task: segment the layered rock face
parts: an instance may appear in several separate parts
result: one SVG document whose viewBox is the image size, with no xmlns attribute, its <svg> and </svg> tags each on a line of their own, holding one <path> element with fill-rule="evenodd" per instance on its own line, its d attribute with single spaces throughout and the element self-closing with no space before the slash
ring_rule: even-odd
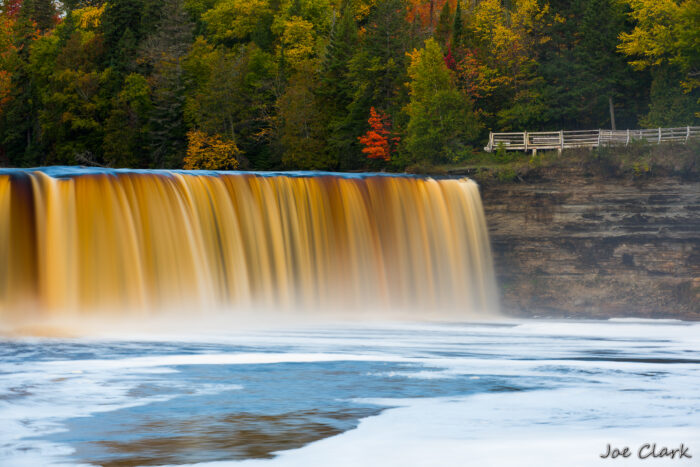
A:
<svg viewBox="0 0 700 467">
<path fill-rule="evenodd" d="M 481 188 L 501 293 L 502 307 L 506 313 L 519 316 L 613 317 L 634 316 L 657 318 L 700 319 L 700 180 L 689 181 L 668 177 L 653 178 L 640 181 L 587 177 L 581 172 L 559 169 L 533 181 L 493 185 Z"/>
</svg>

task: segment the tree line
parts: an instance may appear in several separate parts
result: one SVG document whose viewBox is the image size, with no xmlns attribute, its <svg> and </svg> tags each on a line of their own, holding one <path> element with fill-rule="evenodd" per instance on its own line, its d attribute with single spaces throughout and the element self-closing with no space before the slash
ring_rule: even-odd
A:
<svg viewBox="0 0 700 467">
<path fill-rule="evenodd" d="M 0 16 L 0 165 L 23 166 L 83 164 L 138 168 L 400 170 L 419 165 L 467 161 L 483 143 L 489 131 L 691 126 L 700 122 L 700 3 L 696 0 L 106 0 L 3 0 Z"/>
</svg>

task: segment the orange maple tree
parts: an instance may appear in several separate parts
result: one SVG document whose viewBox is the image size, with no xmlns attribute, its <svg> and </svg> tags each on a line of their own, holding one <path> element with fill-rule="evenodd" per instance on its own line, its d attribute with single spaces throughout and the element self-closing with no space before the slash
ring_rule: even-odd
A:
<svg viewBox="0 0 700 467">
<path fill-rule="evenodd" d="M 390 160 L 392 154 L 395 150 L 400 138 L 392 135 L 391 122 L 388 115 L 371 107 L 368 122 L 371 128 L 362 136 L 358 137 L 359 142 L 364 146 L 362 153 L 366 154 L 368 158 L 377 159 Z"/>
</svg>

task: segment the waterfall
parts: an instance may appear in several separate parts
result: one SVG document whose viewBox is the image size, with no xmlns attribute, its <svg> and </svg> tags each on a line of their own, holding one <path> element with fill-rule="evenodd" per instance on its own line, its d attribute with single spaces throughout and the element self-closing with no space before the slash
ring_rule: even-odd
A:
<svg viewBox="0 0 700 467">
<path fill-rule="evenodd" d="M 0 169 L 0 317 L 108 313 L 127 315 L 167 313 L 170 308 L 198 310 L 319 310 L 345 310 L 359 312 L 376 309 L 413 313 L 449 312 L 458 317 L 480 316 L 497 310 L 491 251 L 477 184 L 468 179 L 444 179 L 370 174 L 205 172 L 91 169 L 54 167 L 38 169 Z"/>
</svg>

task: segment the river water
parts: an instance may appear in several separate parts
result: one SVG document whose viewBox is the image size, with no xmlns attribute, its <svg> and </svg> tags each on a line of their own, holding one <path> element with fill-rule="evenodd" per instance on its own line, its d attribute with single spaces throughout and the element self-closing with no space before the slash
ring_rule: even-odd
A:
<svg viewBox="0 0 700 467">
<path fill-rule="evenodd" d="M 700 465 L 700 324 L 677 321 L 614 320 L 594 321 L 513 320 L 488 323 L 340 323 L 269 327 L 216 334 L 107 334 L 89 338 L 15 338 L 0 341 L 0 466 L 87 465 L 122 466 L 147 465 L 375 466 L 600 465 Z M 685 446 L 686 457 L 638 458 L 653 451 L 643 445 L 656 443 L 655 454 Z M 614 448 L 629 447 L 629 458 L 601 459 L 609 444 Z"/>
</svg>

